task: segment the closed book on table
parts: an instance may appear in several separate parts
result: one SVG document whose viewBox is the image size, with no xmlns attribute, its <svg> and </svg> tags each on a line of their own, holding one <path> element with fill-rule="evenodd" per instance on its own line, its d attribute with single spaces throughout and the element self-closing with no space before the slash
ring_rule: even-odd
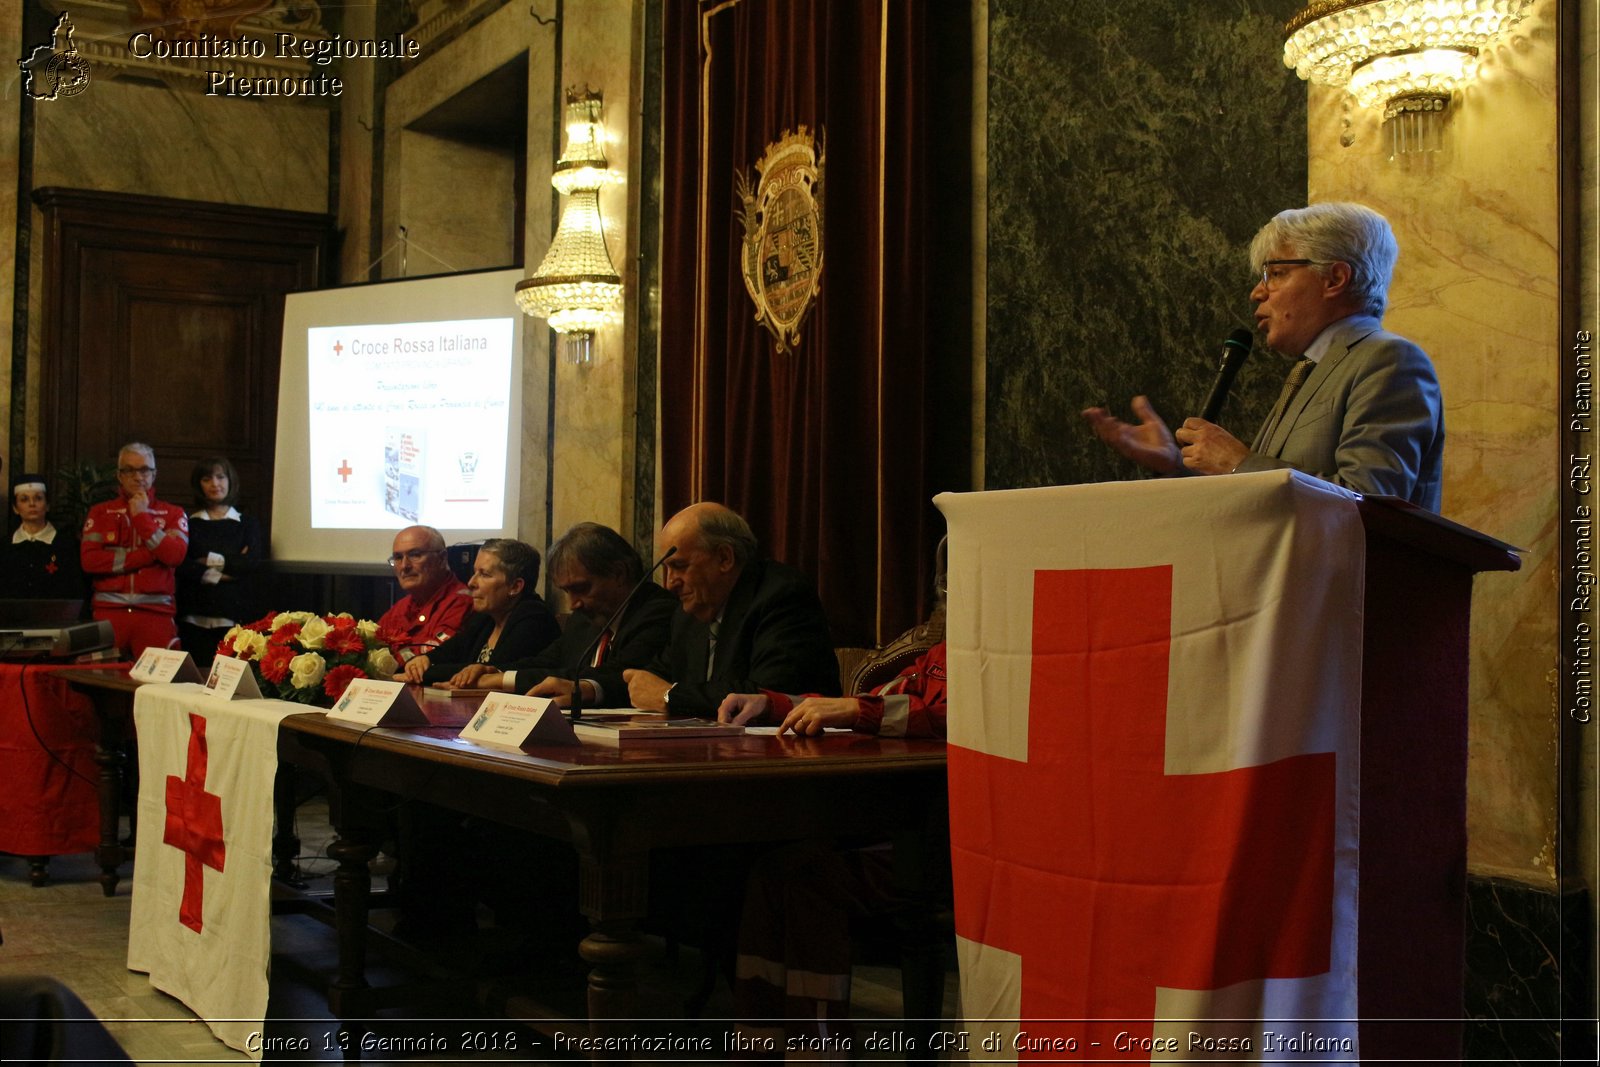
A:
<svg viewBox="0 0 1600 1067">
<path fill-rule="evenodd" d="M 673 719 L 638 718 L 632 719 L 581 720 L 572 724 L 580 740 L 612 745 L 732 736 L 744 734 L 744 727 L 705 719 L 687 718 Z"/>
</svg>

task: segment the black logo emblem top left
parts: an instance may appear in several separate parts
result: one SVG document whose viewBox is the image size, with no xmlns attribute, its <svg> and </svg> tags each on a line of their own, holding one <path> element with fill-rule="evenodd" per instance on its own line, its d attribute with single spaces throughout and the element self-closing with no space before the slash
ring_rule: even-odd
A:
<svg viewBox="0 0 1600 1067">
<path fill-rule="evenodd" d="M 63 12 L 56 23 L 50 44 L 36 46 L 29 57 L 17 61 L 24 74 L 24 90 L 34 100 L 54 100 L 78 95 L 86 89 L 90 80 L 90 68 L 88 62 L 78 51 L 73 37 L 74 29 L 69 13 Z"/>
</svg>

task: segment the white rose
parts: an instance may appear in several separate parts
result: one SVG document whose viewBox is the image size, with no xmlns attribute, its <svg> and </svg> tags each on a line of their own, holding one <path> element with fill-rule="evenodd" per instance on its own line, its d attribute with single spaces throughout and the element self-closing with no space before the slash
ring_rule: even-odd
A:
<svg viewBox="0 0 1600 1067">
<path fill-rule="evenodd" d="M 356 629 L 366 641 L 370 641 L 375 639 L 378 632 L 378 624 L 371 620 L 359 620 L 356 625 Z"/>
<path fill-rule="evenodd" d="M 330 625 L 323 619 L 319 617 L 313 617 L 303 623 L 297 639 L 302 646 L 309 649 L 315 649 L 323 647 L 325 637 L 331 629 Z"/>
<path fill-rule="evenodd" d="M 326 673 L 326 663 L 320 655 L 308 652 L 294 657 L 289 664 L 291 674 L 290 681 L 295 688 L 303 689 L 319 685 Z"/>
<path fill-rule="evenodd" d="M 275 615 L 270 626 L 270 630 L 275 631 L 280 628 L 291 623 L 304 623 L 310 619 L 316 617 L 312 613 L 303 611 L 285 612 Z"/>
<path fill-rule="evenodd" d="M 387 678 L 399 672 L 400 668 L 389 648 L 382 646 L 369 652 L 366 662 L 368 675 L 379 678 Z"/>
<path fill-rule="evenodd" d="M 267 636 L 253 631 L 244 631 L 238 636 L 234 646 L 238 658 L 259 660 L 268 646 Z"/>
</svg>

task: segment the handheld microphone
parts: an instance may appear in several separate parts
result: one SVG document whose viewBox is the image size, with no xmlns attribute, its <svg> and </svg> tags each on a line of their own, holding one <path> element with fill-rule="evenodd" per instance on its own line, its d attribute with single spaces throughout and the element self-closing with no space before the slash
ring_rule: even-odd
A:
<svg viewBox="0 0 1600 1067">
<path fill-rule="evenodd" d="M 671 557 L 677 552 L 677 546 L 672 546 L 649 568 L 603 625 L 575 663 L 572 671 L 573 691 L 570 716 L 571 721 L 581 721 L 582 705 L 581 670 L 594 654 L 606 632 L 612 628 L 640 589 L 651 580 L 655 572 Z"/>
<path fill-rule="evenodd" d="M 1217 377 L 1204 404 L 1200 417 L 1209 422 L 1216 422 L 1236 376 L 1251 352 L 1254 334 L 1249 330 L 1241 327 L 1234 330 L 1224 343 Z"/>
</svg>

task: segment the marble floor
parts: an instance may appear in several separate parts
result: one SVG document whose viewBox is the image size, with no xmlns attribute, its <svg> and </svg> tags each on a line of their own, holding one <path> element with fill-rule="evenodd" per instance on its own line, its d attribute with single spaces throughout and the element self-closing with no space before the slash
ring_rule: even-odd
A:
<svg viewBox="0 0 1600 1067">
<path fill-rule="evenodd" d="M 24 859 L 0 853 L 0 974 L 41 974 L 60 979 L 84 1001 L 136 1062 L 205 1064 L 249 1061 L 249 1057 L 215 1040 L 207 1026 L 179 1002 L 154 989 L 145 976 L 125 969 L 131 884 L 127 869 L 114 897 L 103 896 L 91 854 L 54 858 L 49 885 L 32 888 Z M 376 955 L 368 969 L 375 985 L 427 977 L 440 979 L 438 996 L 423 1010 L 388 1010 L 351 1028 L 380 1040 L 446 1034 L 457 1041 L 470 1031 L 515 1048 L 481 1049 L 450 1061 L 486 1060 L 566 1063 L 578 1058 L 552 1053 L 550 1038 L 532 1025 L 507 1020 L 538 1018 L 528 1006 L 550 991 L 538 978 L 510 974 L 493 977 L 451 978 L 453 962 L 402 951 Z M 334 1060 L 342 1058 L 339 1025 L 328 1011 L 322 988 L 335 969 L 336 948 L 332 929 L 306 914 L 284 914 L 273 917 L 271 990 L 265 1036 L 283 1051 L 266 1060 Z M 854 975 L 852 1009 L 857 1020 L 854 1059 L 897 1060 L 900 1054 L 865 1049 L 867 1035 L 889 1032 L 884 1022 L 900 1011 L 899 971 L 886 966 L 860 966 Z M 687 990 L 693 989 L 701 971 L 693 950 L 659 953 L 642 978 L 641 1001 L 662 1020 L 677 1018 Z M 301 807 L 297 828 L 302 838 L 301 881 L 311 894 L 330 893 L 333 864 L 322 851 L 330 837 L 324 803 L 316 798 Z M 720 981 L 704 1013 L 703 1032 L 720 1034 L 727 1026 L 711 1021 L 728 1015 L 731 1006 L 725 984 Z M 580 972 L 560 975 L 570 1014 L 582 1013 Z M 953 969 L 947 974 L 945 1018 L 956 1015 L 957 981 Z M 370 1051 L 360 1057 L 365 1064 L 387 1062 Z M 393 917 L 375 911 L 373 924 L 381 927 Z M 441 1061 L 437 1055 L 422 1055 L 402 1062 Z"/>
</svg>

